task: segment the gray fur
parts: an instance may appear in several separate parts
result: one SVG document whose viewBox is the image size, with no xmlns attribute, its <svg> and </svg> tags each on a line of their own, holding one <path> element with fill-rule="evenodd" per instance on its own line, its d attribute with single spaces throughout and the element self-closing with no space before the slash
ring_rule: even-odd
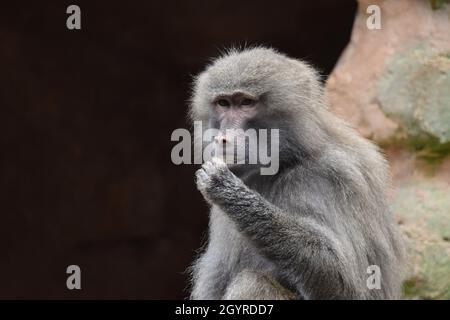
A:
<svg viewBox="0 0 450 320">
<path fill-rule="evenodd" d="M 192 299 L 254 298 L 343 299 L 393 299 L 399 297 L 403 251 L 400 237 L 386 198 L 389 185 L 387 163 L 376 147 L 331 113 L 326 106 L 316 72 L 304 62 L 289 58 L 271 49 L 255 48 L 241 51 L 233 50 L 214 62 L 196 80 L 190 113 L 192 118 L 210 125 L 210 104 L 216 95 L 242 91 L 260 97 L 266 109 L 259 119 L 258 127 L 280 128 L 280 171 L 274 176 L 261 176 L 256 169 L 231 170 L 223 162 L 215 160 L 205 163 L 197 173 L 197 186 L 211 206 L 208 242 L 204 251 L 192 267 Z M 370 264 L 381 267 L 381 289 L 367 289 L 367 268 Z M 272 292 L 275 287 L 280 287 L 287 292 Z"/>
</svg>

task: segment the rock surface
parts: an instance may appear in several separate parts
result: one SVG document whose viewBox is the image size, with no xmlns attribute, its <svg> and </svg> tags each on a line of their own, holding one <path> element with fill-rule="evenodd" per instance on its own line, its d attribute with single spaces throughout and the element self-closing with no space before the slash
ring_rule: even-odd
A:
<svg viewBox="0 0 450 320">
<path fill-rule="evenodd" d="M 414 47 L 401 52 L 392 58 L 379 80 L 377 99 L 383 112 L 389 117 L 395 119 L 410 136 L 417 137 L 425 137 L 430 136 L 438 139 L 440 143 L 450 142 L 450 51 L 438 53 L 435 49 L 421 45 Z"/>
<path fill-rule="evenodd" d="M 396 114 L 399 109 L 404 110 L 409 108 L 410 114 L 414 112 L 414 108 L 409 105 L 410 99 L 417 99 L 415 89 L 421 89 L 424 94 L 418 97 L 431 107 L 439 107 L 448 113 L 450 109 L 448 87 L 449 78 L 450 34 L 450 4 L 444 4 L 439 10 L 433 10 L 429 2 L 424 0 L 360 0 L 350 43 L 345 50 L 327 83 L 327 95 L 336 112 L 356 127 L 364 136 L 382 140 L 390 138 L 403 123 L 386 115 Z M 381 8 L 381 30 L 369 30 L 365 22 L 369 16 L 366 12 L 366 8 L 374 3 Z M 430 129 L 430 119 L 425 119 L 422 125 L 425 131 L 440 135 L 444 130 L 442 141 L 449 141 L 449 122 L 435 130 Z M 440 97 L 434 94 L 431 98 L 426 92 L 431 89 L 444 95 Z M 426 109 L 418 113 L 426 113 Z"/>
<path fill-rule="evenodd" d="M 386 148 L 386 153 L 389 160 L 394 181 L 394 190 L 392 194 L 392 207 L 406 240 L 408 256 L 406 270 L 406 280 L 404 286 L 404 297 L 416 299 L 450 299 L 450 179 L 450 157 L 437 164 L 431 164 L 415 153 L 393 146 Z"/>
<path fill-rule="evenodd" d="M 358 0 L 359 6 L 350 42 L 327 82 L 326 93 L 333 110 L 359 130 L 363 135 L 376 141 L 384 148 L 391 167 L 394 188 L 392 194 L 392 206 L 408 245 L 407 273 L 404 288 L 404 297 L 416 299 L 450 299 L 450 4 L 442 4 L 434 11 L 429 1 L 421 0 Z M 366 25 L 367 17 L 366 8 L 374 3 L 381 8 L 381 30 L 369 30 Z"/>
</svg>

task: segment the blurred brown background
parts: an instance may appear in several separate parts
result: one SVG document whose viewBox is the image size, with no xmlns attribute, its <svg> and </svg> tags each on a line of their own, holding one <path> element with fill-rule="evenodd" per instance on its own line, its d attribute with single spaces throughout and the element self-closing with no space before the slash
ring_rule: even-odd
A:
<svg viewBox="0 0 450 320">
<path fill-rule="evenodd" d="M 0 298 L 148 298 L 157 299 L 186 298 L 187 277 L 183 272 L 193 259 L 204 238 L 207 225 L 207 208 L 193 182 L 195 166 L 174 166 L 170 159 L 172 130 L 187 127 L 186 113 L 191 77 L 201 71 L 209 59 L 231 45 L 258 44 L 272 46 L 290 55 L 311 61 L 325 76 L 330 72 L 349 38 L 356 8 L 354 0 L 278 1 L 224 1 L 75 1 L 44 1 L 29 3 L 2 3 L 0 15 Z M 82 268 L 82 291 L 69 291 L 66 287 L 66 266 L 76 264 Z M 66 8 L 71 4 L 80 5 L 82 15 L 82 30 L 72 32 L 66 28 Z"/>
</svg>

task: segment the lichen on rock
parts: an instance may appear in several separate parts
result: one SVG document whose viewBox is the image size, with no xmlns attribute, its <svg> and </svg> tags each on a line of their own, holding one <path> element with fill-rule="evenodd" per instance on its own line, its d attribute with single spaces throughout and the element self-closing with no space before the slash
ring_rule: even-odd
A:
<svg viewBox="0 0 450 320">
<path fill-rule="evenodd" d="M 379 81 L 379 88 L 377 96 L 381 109 L 390 117 L 396 120 L 409 135 L 423 137 L 429 136 L 436 137 L 442 143 L 450 142 L 450 52 L 437 52 L 426 44 L 421 44 L 401 52 L 394 56 L 388 64 Z"/>
<path fill-rule="evenodd" d="M 358 0 L 359 6 L 352 33 L 352 38 L 327 82 L 326 95 L 334 112 L 355 127 L 360 133 L 381 145 L 389 161 L 394 188 L 391 195 L 393 210 L 408 243 L 408 252 L 404 298 L 421 299 L 450 299 L 450 31 L 450 4 L 443 4 L 444 0 L 433 1 L 435 11 L 427 0 Z M 369 30 L 366 25 L 366 7 L 374 4 L 381 8 L 381 30 Z"/>
<path fill-rule="evenodd" d="M 418 299 L 450 299 L 450 221 L 449 217 L 450 211 L 450 190 L 449 186 L 442 185 L 434 181 L 420 180 L 414 180 L 397 188 L 397 194 L 393 203 L 394 212 L 401 222 L 401 228 L 407 240 L 408 250 L 407 278 L 404 284 L 404 297 Z"/>
</svg>

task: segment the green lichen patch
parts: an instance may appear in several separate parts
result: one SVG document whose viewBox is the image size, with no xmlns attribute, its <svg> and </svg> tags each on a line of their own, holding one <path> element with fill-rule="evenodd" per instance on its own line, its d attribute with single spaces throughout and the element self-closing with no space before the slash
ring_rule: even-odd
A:
<svg viewBox="0 0 450 320">
<path fill-rule="evenodd" d="M 421 43 L 394 56 L 388 63 L 386 69 L 380 79 L 377 96 L 381 109 L 387 116 L 396 121 L 407 134 L 412 137 L 430 136 L 436 138 L 441 145 L 450 142 L 450 64 L 449 52 L 437 52 L 425 43 Z"/>
<path fill-rule="evenodd" d="M 411 139 L 406 142 L 413 150 L 417 152 L 417 157 L 419 160 L 423 160 L 430 165 L 433 166 L 439 165 L 443 160 L 450 156 L 450 142 L 442 143 L 434 137 L 429 136 L 427 137 L 423 137 L 420 139 Z"/>
<path fill-rule="evenodd" d="M 433 10 L 435 10 L 439 9 L 446 3 L 450 3 L 450 0 L 431 0 L 429 1 Z"/>
<path fill-rule="evenodd" d="M 408 242 L 407 277 L 404 283 L 403 292 L 405 298 L 416 299 L 450 299 L 450 242 L 446 239 L 450 238 L 450 187 L 441 185 L 431 181 L 423 180 L 413 180 L 398 187 L 392 206 L 396 215 L 402 222 L 401 228 Z"/>
</svg>

